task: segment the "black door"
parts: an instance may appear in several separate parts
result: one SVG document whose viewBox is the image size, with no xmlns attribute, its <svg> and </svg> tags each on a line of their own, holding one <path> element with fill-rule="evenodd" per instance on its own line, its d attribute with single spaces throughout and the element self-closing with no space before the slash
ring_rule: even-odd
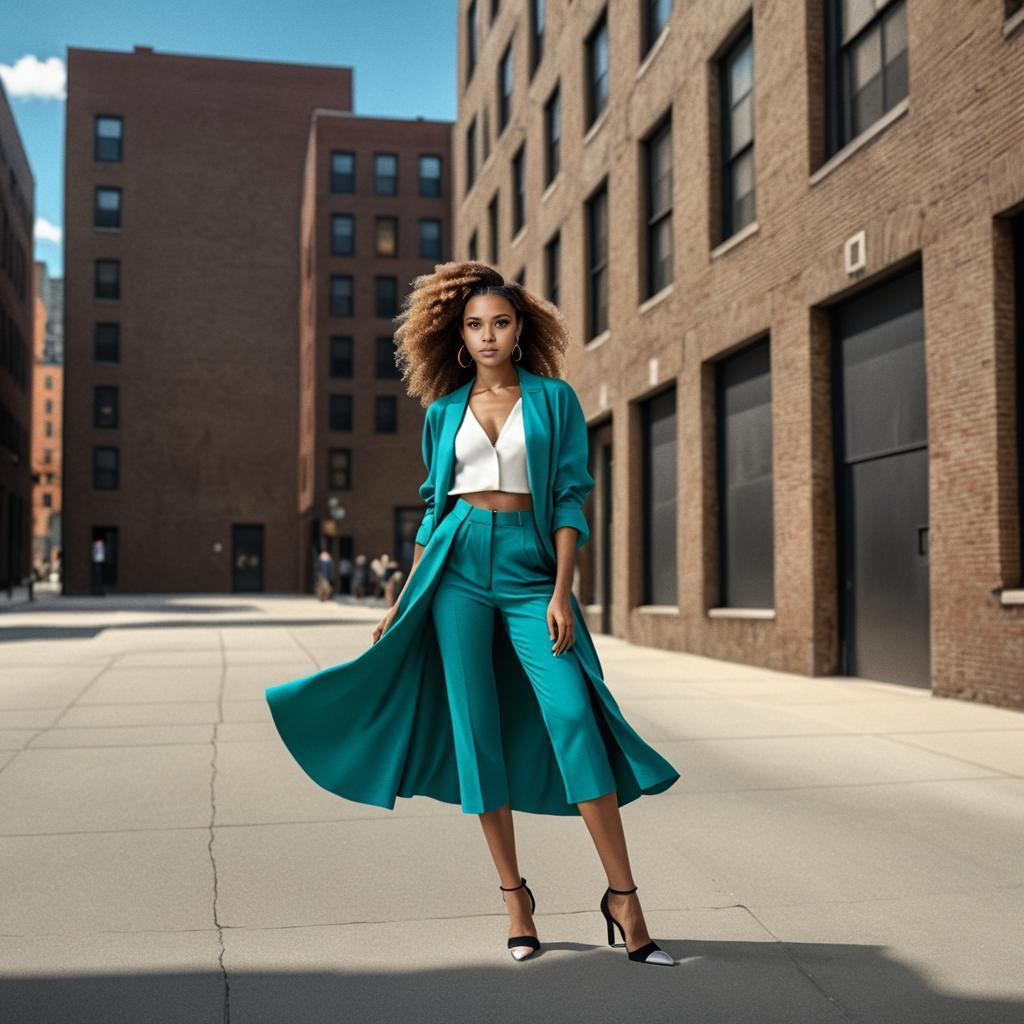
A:
<svg viewBox="0 0 1024 1024">
<path fill-rule="evenodd" d="M 840 670 L 849 674 L 910 685 L 930 686 L 928 551 L 928 461 L 925 370 L 921 275 L 918 267 L 834 309 L 832 321 L 840 613 Z"/>
<path fill-rule="evenodd" d="M 232 591 L 237 592 L 258 592 L 263 590 L 263 524 L 232 524 Z"/>
</svg>

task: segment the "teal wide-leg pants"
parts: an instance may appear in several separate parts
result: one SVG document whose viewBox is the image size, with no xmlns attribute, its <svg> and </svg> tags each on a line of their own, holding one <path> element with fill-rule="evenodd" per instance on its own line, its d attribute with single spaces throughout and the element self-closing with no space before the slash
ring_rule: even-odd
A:
<svg viewBox="0 0 1024 1024">
<path fill-rule="evenodd" d="M 587 682 L 572 648 L 554 656 L 545 614 L 553 592 L 554 574 L 545 563 L 533 511 L 507 512 L 487 510 L 457 498 L 449 514 L 460 519 L 433 597 L 431 609 L 443 666 L 454 739 L 463 812 L 487 812 L 509 802 L 508 772 L 529 775 L 532 765 L 506 762 L 502 746 L 498 694 L 492 654 L 494 629 L 499 616 L 537 699 L 564 786 L 567 803 L 576 803 L 615 791 L 616 783 Z"/>
</svg>

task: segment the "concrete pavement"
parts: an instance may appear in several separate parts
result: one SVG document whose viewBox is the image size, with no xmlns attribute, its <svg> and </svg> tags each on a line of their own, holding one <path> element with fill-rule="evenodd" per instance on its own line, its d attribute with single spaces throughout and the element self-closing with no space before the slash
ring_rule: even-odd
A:
<svg viewBox="0 0 1024 1024">
<path fill-rule="evenodd" d="M 506 916 L 476 817 L 430 799 L 400 800 L 394 812 L 341 800 L 307 780 L 276 737 L 263 696 L 264 687 L 352 657 L 367 646 L 380 610 L 289 596 L 184 596 L 61 598 L 0 613 L 0 1018 L 5 1024 L 83 1022 L 534 1021 L 644 1022 L 990 1024 L 1024 1020 L 1024 714 L 932 697 L 926 692 L 853 678 L 805 678 L 595 637 L 610 686 L 628 718 L 683 774 L 672 789 L 623 808 L 634 871 L 652 935 L 680 961 L 672 969 L 637 965 L 606 945 L 598 904 L 605 880 L 581 820 L 516 815 L 521 867 L 535 893 L 543 954 L 519 965 L 505 950 Z"/>
</svg>

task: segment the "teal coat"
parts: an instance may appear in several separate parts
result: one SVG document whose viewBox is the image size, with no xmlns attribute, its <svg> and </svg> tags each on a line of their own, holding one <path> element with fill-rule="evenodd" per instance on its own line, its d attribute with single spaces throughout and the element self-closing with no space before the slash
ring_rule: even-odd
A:
<svg viewBox="0 0 1024 1024">
<path fill-rule="evenodd" d="M 278 733 L 302 769 L 323 788 L 353 801 L 393 808 L 397 796 L 424 795 L 457 805 L 461 801 L 444 673 L 429 605 L 458 522 L 443 512 L 454 466 L 454 443 L 475 377 L 468 382 L 431 403 L 426 412 L 421 444 L 427 475 L 419 490 L 426 509 L 415 539 L 426 547 L 398 602 L 397 616 L 381 638 L 353 660 L 266 688 L 266 696 Z M 556 561 L 553 532 L 567 525 L 578 530 L 577 547 L 586 543 L 590 533 L 582 507 L 594 484 L 588 469 L 588 439 L 585 418 L 574 390 L 563 380 L 535 374 L 516 364 L 521 386 L 527 469 L 534 512 L 553 571 Z M 577 806 L 566 802 L 565 789 L 535 694 L 504 629 L 496 619 L 493 654 L 512 809 L 560 816 L 578 814 Z M 591 695 L 616 781 L 619 805 L 669 788 L 680 774 L 630 727 L 603 680 L 603 671 L 577 600 L 571 595 L 576 640 L 565 656 L 574 655 L 591 687 Z"/>
</svg>

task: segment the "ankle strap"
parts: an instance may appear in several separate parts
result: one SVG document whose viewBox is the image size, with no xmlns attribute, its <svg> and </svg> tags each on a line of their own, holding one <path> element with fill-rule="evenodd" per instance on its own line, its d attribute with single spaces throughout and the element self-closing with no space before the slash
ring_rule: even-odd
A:
<svg viewBox="0 0 1024 1024">
<path fill-rule="evenodd" d="M 630 894 L 637 891 L 637 887 L 635 884 L 634 887 L 628 890 L 620 890 L 613 888 L 609 886 L 608 889 L 609 892 L 619 894 Z"/>
<path fill-rule="evenodd" d="M 525 877 L 521 876 L 521 881 L 519 885 L 512 887 L 504 887 L 499 884 L 499 889 L 502 889 L 504 891 L 514 891 L 523 887 L 526 885 L 526 881 Z"/>
</svg>

